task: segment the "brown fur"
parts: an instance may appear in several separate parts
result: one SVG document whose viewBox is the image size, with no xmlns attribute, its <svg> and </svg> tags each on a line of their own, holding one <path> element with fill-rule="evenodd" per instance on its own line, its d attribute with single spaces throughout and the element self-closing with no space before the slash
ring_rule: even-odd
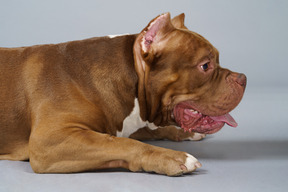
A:
<svg viewBox="0 0 288 192">
<path fill-rule="evenodd" d="M 113 38 L 103 37 L 65 43 L 18 48 L 0 48 L 0 159 L 19 160 L 29 160 L 34 171 L 40 173 L 56 172 L 61 173 L 85 171 L 106 168 L 121 167 L 136 171 L 144 170 L 170 175 L 178 175 L 189 171 L 183 166 L 186 158 L 185 153 L 148 145 L 132 139 L 115 137 L 117 130 L 121 132 L 123 121 L 133 109 L 135 96 L 139 98 L 141 116 L 144 121 L 148 120 L 159 126 L 177 125 L 171 117 L 171 112 L 174 106 L 181 101 L 188 100 L 195 100 L 199 109 L 211 115 L 220 115 L 233 109 L 240 101 L 244 90 L 235 83 L 236 73 L 220 68 L 218 52 L 209 42 L 199 35 L 188 30 L 184 25 L 184 13 L 171 20 L 169 16 L 157 34 L 161 42 L 153 44 L 147 53 L 142 52 L 140 42 L 149 25 L 138 35 L 130 35 Z M 159 129 L 154 131 L 144 128 L 130 136 L 137 139 L 162 139 L 181 140 L 194 135 L 171 127 L 163 131 Z M 201 74 L 197 68 L 198 63 L 208 56 L 215 69 L 213 74 Z"/>
</svg>

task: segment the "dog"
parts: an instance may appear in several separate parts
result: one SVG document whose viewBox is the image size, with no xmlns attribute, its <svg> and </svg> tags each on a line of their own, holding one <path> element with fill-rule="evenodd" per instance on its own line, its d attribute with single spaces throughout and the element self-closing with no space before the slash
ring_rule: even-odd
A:
<svg viewBox="0 0 288 192">
<path fill-rule="evenodd" d="M 124 168 L 134 172 L 143 171 L 175 176 L 192 172 L 201 166 L 200 162 L 189 153 L 149 145 L 137 140 L 156 139 L 166 139 L 175 141 L 190 140 L 199 140 L 218 131 L 226 124 L 234 127 L 238 125 L 229 113 L 238 105 L 243 96 L 246 84 L 246 76 L 220 67 L 218 50 L 202 36 L 187 29 L 184 23 L 184 13 L 172 19 L 168 12 L 153 19 L 139 34 L 99 37 L 83 40 L 57 44 L 51 44 L 17 48 L 0 48 L 0 159 L 13 160 L 29 160 L 33 171 L 37 173 L 69 173 L 114 168 Z"/>
</svg>

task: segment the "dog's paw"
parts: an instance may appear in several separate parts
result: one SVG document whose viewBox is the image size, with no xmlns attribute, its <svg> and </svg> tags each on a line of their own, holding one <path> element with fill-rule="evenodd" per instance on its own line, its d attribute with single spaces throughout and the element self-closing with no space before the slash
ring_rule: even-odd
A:
<svg viewBox="0 0 288 192">
<path fill-rule="evenodd" d="M 198 168 L 202 166 L 201 164 L 196 158 L 189 154 L 184 152 L 170 150 L 168 149 L 164 149 L 166 150 L 154 151 L 148 153 L 150 154 L 146 154 L 146 157 L 142 158 L 142 167 L 145 171 L 150 172 L 155 172 L 160 174 L 164 174 L 170 176 L 177 176 L 192 172 Z"/>
<path fill-rule="evenodd" d="M 197 133 L 193 133 L 193 135 L 191 132 L 191 136 L 184 138 L 183 139 L 183 140 L 198 141 L 199 141 L 205 138 L 206 136 L 206 134 Z"/>
<path fill-rule="evenodd" d="M 186 169 L 184 169 L 184 173 L 188 173 L 192 172 L 198 168 L 201 168 L 202 166 L 202 164 L 193 156 L 187 153 L 186 152 L 187 157 L 184 165 Z"/>
<path fill-rule="evenodd" d="M 206 134 L 204 134 L 193 132 L 185 132 L 181 129 L 182 130 L 179 130 L 177 136 L 179 141 L 186 141 L 184 140 L 193 141 L 198 141 L 204 139 L 206 136 Z"/>
</svg>

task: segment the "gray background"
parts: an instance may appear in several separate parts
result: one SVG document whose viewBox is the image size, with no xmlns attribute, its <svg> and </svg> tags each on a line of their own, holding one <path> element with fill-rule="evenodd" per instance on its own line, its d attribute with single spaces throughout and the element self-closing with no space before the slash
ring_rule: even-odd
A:
<svg viewBox="0 0 288 192">
<path fill-rule="evenodd" d="M 287 74 L 288 36 L 288 0 L 243 0 L 239 1 L 223 0 L 212 1 L 204 0 L 192 0 L 158 1 L 154 0 L 136 1 L 128 0 L 116 1 L 108 0 L 102 1 L 84 0 L 80 1 L 70 0 L 52 0 L 46 1 L 32 0 L 18 1 L 12 0 L 6 1 L 0 0 L 0 47 L 10 47 L 27 46 L 37 44 L 56 43 L 112 34 L 131 33 L 138 33 L 156 16 L 164 12 L 170 12 L 172 17 L 183 12 L 186 14 L 186 26 L 191 30 L 199 33 L 208 39 L 220 52 L 220 64 L 232 70 L 245 73 L 248 78 L 248 84 L 244 98 L 238 108 L 231 113 L 240 125 L 236 129 L 226 127 L 221 131 L 200 142 L 184 142 L 178 143 L 166 141 L 148 142 L 160 146 L 189 152 L 201 161 L 203 167 L 193 174 L 180 177 L 167 177 L 159 175 L 146 173 L 132 173 L 124 171 L 110 171 L 91 173 L 67 174 L 34 174 L 28 162 L 0 161 L 0 191 L 152 191 L 265 191 L 287 191 L 288 161 L 288 78 Z"/>
</svg>

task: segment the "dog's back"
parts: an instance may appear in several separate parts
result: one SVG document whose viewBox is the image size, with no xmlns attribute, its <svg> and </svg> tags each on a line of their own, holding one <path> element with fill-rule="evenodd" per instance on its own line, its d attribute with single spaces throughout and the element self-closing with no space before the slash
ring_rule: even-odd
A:
<svg viewBox="0 0 288 192">
<path fill-rule="evenodd" d="M 111 98 L 114 92 L 111 88 L 117 87 L 120 82 L 134 86 L 137 77 L 135 72 L 130 72 L 134 67 L 132 49 L 136 35 L 129 35 L 117 38 L 102 37 L 57 44 L 38 45 L 29 47 L 17 48 L 0 48 L 0 155 L 1 159 L 23 160 L 29 158 L 28 147 L 29 139 L 31 131 L 35 125 L 35 119 L 37 108 L 47 101 L 58 101 L 62 104 L 69 99 L 73 94 L 72 87 L 86 95 L 87 97 L 93 95 L 93 99 L 102 98 L 102 105 L 106 107 L 105 98 L 110 105 L 114 102 L 113 110 L 123 111 L 117 100 Z M 133 102 L 133 98 L 136 91 L 130 89 L 131 93 L 126 91 L 122 93 L 117 93 L 121 101 L 129 99 Z M 105 107 L 105 113 L 110 114 L 112 109 Z M 108 85 L 103 78 L 113 82 Z M 125 118 L 118 114 L 117 118 Z M 124 77 L 130 77 L 128 82 Z M 94 79 L 96 85 L 90 82 Z M 119 54 L 119 51 L 128 53 Z M 74 107 L 69 104 L 65 107 Z M 128 72 L 127 67 L 130 69 Z"/>
</svg>

